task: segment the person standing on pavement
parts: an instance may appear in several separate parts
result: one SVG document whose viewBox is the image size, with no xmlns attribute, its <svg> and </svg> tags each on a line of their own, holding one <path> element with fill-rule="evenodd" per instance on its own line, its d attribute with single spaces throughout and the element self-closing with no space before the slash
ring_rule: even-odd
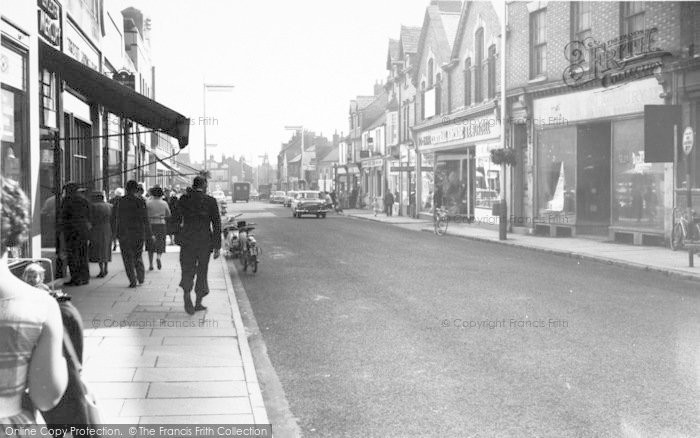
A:
<svg viewBox="0 0 700 438">
<path fill-rule="evenodd" d="M 90 232 L 89 262 L 99 263 L 100 273 L 96 276 L 99 278 L 105 277 L 108 273 L 108 264 L 111 260 L 112 228 L 111 224 L 112 210 L 112 205 L 105 201 L 103 192 L 95 192 L 92 199 L 93 203 L 91 207 L 91 218 L 92 228 Z"/>
<path fill-rule="evenodd" d="M 201 301 L 209 292 L 207 277 L 209 258 L 212 252 L 215 260 L 220 256 L 221 238 L 221 221 L 217 201 L 212 197 L 206 194 L 207 180 L 202 176 L 196 176 L 193 181 L 192 188 L 179 199 L 174 216 L 177 223 L 183 223 L 179 238 L 180 249 L 181 280 L 178 288 L 182 289 L 185 311 L 191 315 L 196 311 L 207 310 Z M 196 298 L 196 303 L 193 307 L 191 296 L 195 274 L 197 278 L 194 287 Z"/>
<path fill-rule="evenodd" d="M 125 270 L 130 283 L 128 287 L 133 288 L 145 281 L 145 270 L 142 258 L 142 254 L 145 238 L 153 238 L 147 212 L 146 202 L 138 194 L 139 186 L 135 180 L 129 180 L 126 185 L 126 195 L 119 202 L 114 212 L 116 216 L 116 231 L 120 246 Z"/>
<path fill-rule="evenodd" d="M 90 279 L 88 260 L 88 243 L 92 226 L 90 222 L 90 205 L 76 183 L 71 182 L 66 185 L 66 198 L 62 205 L 61 215 L 66 244 L 66 248 L 71 279 L 66 285 L 71 285 L 76 286 L 88 284 Z"/>
<path fill-rule="evenodd" d="M 391 217 L 393 212 L 394 196 L 391 192 L 392 191 L 387 190 L 385 195 L 384 198 L 384 204 L 385 210 L 387 217 Z"/>
<path fill-rule="evenodd" d="M 166 224 L 171 215 L 171 212 L 167 202 L 162 199 L 164 193 L 161 187 L 155 186 L 150 191 L 151 198 L 146 203 L 149 220 L 153 234 L 156 237 L 152 240 L 146 240 L 146 248 L 148 253 L 149 265 L 149 271 L 153 271 L 153 257 L 155 252 L 158 271 L 162 268 L 161 255 L 165 252 L 166 228 Z"/>
<path fill-rule="evenodd" d="M 114 211 L 119 201 L 125 194 L 123 188 L 120 187 L 114 190 L 114 195 L 109 201 L 112 207 L 113 212 Z M 116 251 L 117 247 L 116 227 L 113 219 L 111 223 L 112 239 L 112 251 Z M 114 219 L 115 217 L 113 214 L 112 218 Z"/>
</svg>

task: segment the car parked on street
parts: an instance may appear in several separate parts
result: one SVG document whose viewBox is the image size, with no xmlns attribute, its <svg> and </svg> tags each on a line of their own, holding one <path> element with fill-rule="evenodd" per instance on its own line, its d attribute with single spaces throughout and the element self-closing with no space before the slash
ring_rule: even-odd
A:
<svg viewBox="0 0 700 438">
<path fill-rule="evenodd" d="M 223 203 L 226 203 L 226 197 L 225 193 L 221 190 L 216 190 L 212 192 L 212 196 L 219 204 Z"/>
<path fill-rule="evenodd" d="M 291 209 L 292 208 L 293 217 L 299 218 L 303 215 L 314 215 L 318 218 L 319 217 L 325 218 L 328 211 L 328 207 L 325 198 L 321 196 L 318 191 L 299 191 L 292 201 Z"/>
<path fill-rule="evenodd" d="M 286 197 L 286 193 L 283 191 L 275 191 L 271 193 L 269 201 L 271 203 L 275 203 L 284 204 L 285 202 Z"/>
</svg>

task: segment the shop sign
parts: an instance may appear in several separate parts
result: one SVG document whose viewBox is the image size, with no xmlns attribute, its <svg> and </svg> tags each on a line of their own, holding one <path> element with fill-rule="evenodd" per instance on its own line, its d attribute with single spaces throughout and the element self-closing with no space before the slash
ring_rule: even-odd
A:
<svg viewBox="0 0 700 438">
<path fill-rule="evenodd" d="M 99 65 L 100 61 L 98 52 L 81 34 L 70 22 L 66 27 L 66 30 L 64 38 L 64 51 L 73 58 L 94 70 L 99 71 Z"/>
<path fill-rule="evenodd" d="M 56 48 L 60 48 L 61 34 L 61 10 L 59 4 L 54 0 L 37 0 L 38 9 L 38 32 L 44 40 Z"/>
<path fill-rule="evenodd" d="M 498 121 L 492 117 L 483 117 L 475 119 L 467 119 L 448 124 L 421 134 L 418 134 L 417 145 L 424 148 L 463 140 L 470 141 L 477 141 L 486 138 L 490 138 L 498 134 Z"/>
<path fill-rule="evenodd" d="M 563 80 L 569 87 L 576 88 L 598 81 L 604 87 L 615 85 L 653 75 L 655 71 L 663 66 L 663 62 L 657 58 L 670 53 L 656 46 L 658 29 L 652 28 L 631 33 L 603 42 L 588 37 L 582 41 L 571 41 L 564 47 L 565 57 L 570 64 L 563 72 Z"/>
<path fill-rule="evenodd" d="M 135 89 L 135 75 L 127 70 L 122 70 L 113 74 L 113 79 L 119 83 L 131 89 Z"/>
<path fill-rule="evenodd" d="M 686 155 L 690 154 L 693 148 L 694 144 L 694 132 L 692 127 L 686 127 L 683 134 L 683 141 L 682 143 L 683 149 Z"/>
<path fill-rule="evenodd" d="M 416 171 L 415 166 L 409 166 L 404 165 L 400 166 L 391 166 L 390 169 L 391 172 L 406 172 L 410 171 L 412 172 Z M 429 172 L 434 170 L 433 167 L 422 166 L 421 171 L 425 172 Z"/>
<path fill-rule="evenodd" d="M 367 161 L 362 161 L 362 166 L 365 168 L 377 167 L 381 167 L 382 166 L 384 161 L 383 158 L 373 158 L 375 159 L 365 160 Z"/>
</svg>

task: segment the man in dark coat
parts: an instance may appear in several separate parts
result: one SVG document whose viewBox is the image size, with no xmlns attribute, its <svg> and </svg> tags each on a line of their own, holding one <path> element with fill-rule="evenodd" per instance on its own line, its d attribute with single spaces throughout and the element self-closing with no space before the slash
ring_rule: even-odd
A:
<svg viewBox="0 0 700 438">
<path fill-rule="evenodd" d="M 384 203 L 385 209 L 387 216 L 392 216 L 393 210 L 394 199 L 394 195 L 390 192 L 392 191 L 387 190 L 385 195 L 384 198 Z"/>
<path fill-rule="evenodd" d="M 77 184 L 70 182 L 65 187 L 66 193 L 66 197 L 61 207 L 61 220 L 65 237 L 66 245 L 66 249 L 71 277 L 71 281 L 64 285 L 84 285 L 89 283 L 88 247 L 89 235 L 91 227 L 90 219 L 90 205 L 86 198 L 79 192 L 79 188 Z"/>
<path fill-rule="evenodd" d="M 138 284 L 142 284 L 145 279 L 145 270 L 142 258 L 144 239 L 153 237 L 147 213 L 145 201 L 137 195 L 139 187 L 137 181 L 131 180 L 126 183 L 126 195 L 118 200 L 113 212 L 116 217 L 115 224 L 125 270 L 130 283 L 128 287 L 133 288 Z"/>
<path fill-rule="evenodd" d="M 215 260 L 219 257 L 221 244 L 221 221 L 217 202 L 213 197 L 206 195 L 207 181 L 203 176 L 196 176 L 193 182 L 192 189 L 182 196 L 177 203 L 174 214 L 176 223 L 183 223 L 178 242 L 181 246 L 180 259 L 182 277 L 179 285 L 183 292 L 185 311 L 190 315 L 197 311 L 207 309 L 202 304 L 202 300 L 209 292 L 207 277 L 209 258 L 213 250 Z M 191 296 L 195 274 L 197 278 L 194 287 L 196 297 L 196 303 L 193 307 Z"/>
</svg>

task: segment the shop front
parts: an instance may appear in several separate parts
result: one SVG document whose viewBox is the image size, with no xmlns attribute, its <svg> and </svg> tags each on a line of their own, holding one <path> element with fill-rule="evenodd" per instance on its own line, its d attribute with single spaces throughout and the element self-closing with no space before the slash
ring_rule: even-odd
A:
<svg viewBox="0 0 700 438">
<path fill-rule="evenodd" d="M 609 235 L 614 239 L 617 234 L 633 236 L 642 234 L 664 238 L 672 206 L 672 189 L 673 163 L 645 163 L 644 124 L 644 105 L 663 105 L 662 88 L 654 77 L 619 86 L 613 89 L 595 89 L 533 100 L 534 120 L 544 122 L 535 124 L 535 197 L 532 224 L 536 231 L 552 235 Z"/>
<path fill-rule="evenodd" d="M 379 196 L 380 200 L 383 196 L 383 179 L 385 175 L 384 168 L 385 159 L 381 157 L 375 157 L 373 158 L 361 160 L 362 176 L 362 185 L 363 203 L 366 208 L 371 208 L 373 200 Z"/>
<path fill-rule="evenodd" d="M 420 204 L 420 214 L 432 215 L 435 207 L 447 209 L 449 215 L 471 218 L 486 218 L 490 221 L 496 220 L 491 213 L 491 206 L 500 195 L 502 177 L 500 167 L 492 164 L 490 160 L 490 150 L 499 147 L 500 132 L 494 118 L 490 114 L 477 117 L 457 120 L 452 123 L 418 133 L 417 142 L 419 158 L 416 166 L 419 173 L 417 194 Z"/>
</svg>

